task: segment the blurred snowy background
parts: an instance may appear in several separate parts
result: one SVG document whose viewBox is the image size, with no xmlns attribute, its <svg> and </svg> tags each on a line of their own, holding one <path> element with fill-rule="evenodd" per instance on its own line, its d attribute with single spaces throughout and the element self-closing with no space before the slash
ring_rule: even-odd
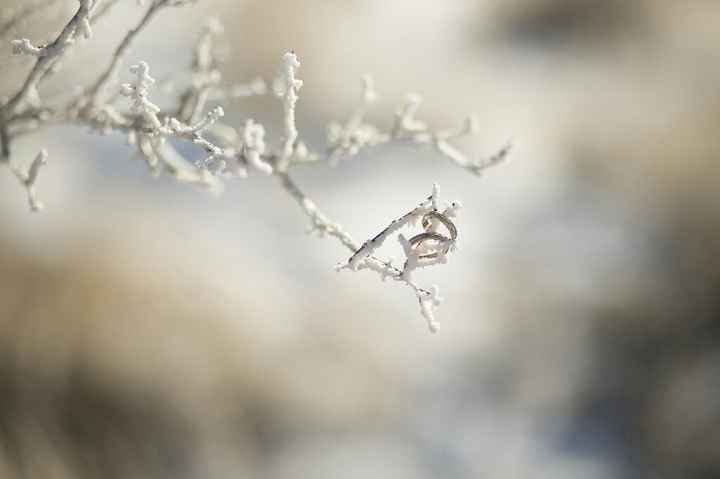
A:
<svg viewBox="0 0 720 479">
<path fill-rule="evenodd" d="M 713 0 L 459 0 L 217 1 L 161 13 L 137 43 L 127 65 L 145 59 L 159 78 L 187 68 L 192 47 L 207 17 L 216 16 L 226 25 L 224 73 L 228 82 L 275 76 L 285 50 L 298 52 L 304 84 L 297 110 L 301 135 L 319 149 L 329 121 L 346 118 L 359 98 L 362 73 L 373 73 L 381 101 L 369 117 L 386 126 L 407 91 L 424 96 L 421 116 L 437 126 L 459 123 L 469 112 L 479 112 L 481 133 L 461 146 L 487 156 L 512 137 L 515 147 L 508 163 L 477 179 L 428 151 L 399 146 L 376 149 L 333 167 L 318 166 L 298 171 L 297 179 L 321 206 L 357 238 L 367 238 L 427 194 L 433 181 L 466 205 L 458 222 L 463 243 L 447 265 L 422 272 L 425 282 L 438 284 L 446 300 L 438 311 L 441 333 L 430 335 L 408 290 L 366 273 L 333 272 L 333 266 L 349 255 L 332 241 L 305 235 L 306 219 L 272 179 L 255 175 L 215 197 L 149 174 L 120 137 L 102 137 L 71 127 L 54 128 L 16 142 L 13 157 L 31 159 L 42 145 L 51 155 L 37 185 L 47 208 L 41 215 L 28 213 L 23 192 L 7 172 L 0 179 L 0 477 L 15 478 L 450 478 L 720 478 L 720 3 Z M 65 94 L 104 67 L 111 49 L 143 12 L 134 0 L 122 1 L 43 94 Z M 232 124 L 252 117 L 280 132 L 281 104 L 269 96 L 223 104 Z M 77 2 L 59 1 L 9 35 L 41 41 L 68 19 Z M 0 47 L 0 94 L 9 95 L 30 64 L 27 58 L 13 57 L 6 39 Z M 20 1 L 0 1 L 1 14 L 9 14 Z"/>
</svg>

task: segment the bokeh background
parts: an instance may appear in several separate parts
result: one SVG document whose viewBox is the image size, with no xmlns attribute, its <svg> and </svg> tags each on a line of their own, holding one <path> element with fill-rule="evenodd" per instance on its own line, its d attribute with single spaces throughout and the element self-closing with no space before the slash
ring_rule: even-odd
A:
<svg viewBox="0 0 720 479">
<path fill-rule="evenodd" d="M 425 97 L 421 115 L 435 126 L 457 124 L 471 111 L 479 112 L 481 132 L 460 145 L 477 155 L 489 155 L 511 137 L 515 145 L 509 162 L 477 179 L 428 151 L 399 146 L 379 148 L 339 164 L 297 170 L 297 181 L 356 238 L 366 238 L 425 196 L 433 182 L 466 205 L 459 222 L 462 243 L 448 265 L 421 272 L 424 283 L 437 283 L 447 300 L 437 312 L 443 327 L 438 335 L 428 333 L 410 291 L 369 274 L 332 271 L 348 253 L 330 240 L 305 235 L 306 219 L 273 179 L 259 176 L 231 183 L 219 198 L 163 178 L 153 179 L 120 136 L 98 136 L 74 127 L 52 128 L 14 143 L 14 160 L 28 162 L 42 145 L 50 150 L 50 161 L 37 184 L 47 211 L 29 214 L 23 192 L 7 172 L 0 174 L 0 472 L 2 478 L 459 478 L 720 478 L 720 3 L 714 0 L 458 0 L 216 1 L 162 12 L 136 44 L 127 64 L 146 59 L 158 78 L 186 69 L 205 19 L 216 15 L 225 25 L 223 72 L 228 83 L 276 75 L 283 52 L 294 48 L 302 63 L 298 118 L 301 136 L 320 149 L 328 122 L 346 118 L 359 98 L 361 74 L 373 73 L 381 99 L 369 118 L 386 127 L 407 91 Z M 103 67 L 113 46 L 144 12 L 135 1 L 121 1 L 41 95 L 66 96 Z M 30 60 L 11 56 L 7 40 L 23 35 L 41 43 L 66 22 L 77 2 L 61 0 L 8 33 L 0 45 L 0 95 L 12 93 Z M 231 125 L 258 118 L 278 141 L 282 107 L 273 97 L 223 102 Z M 6 18 L 21 2 L 2 1 L 0 13 Z"/>
</svg>

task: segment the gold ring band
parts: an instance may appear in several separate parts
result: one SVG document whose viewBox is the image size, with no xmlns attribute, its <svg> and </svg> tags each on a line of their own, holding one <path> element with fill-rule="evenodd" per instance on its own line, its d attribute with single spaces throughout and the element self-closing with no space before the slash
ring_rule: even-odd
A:
<svg viewBox="0 0 720 479">
<path fill-rule="evenodd" d="M 432 225 L 431 219 L 436 219 L 442 223 L 447 229 L 450 234 L 450 240 L 455 241 L 457 238 L 457 229 L 452 221 L 445 215 L 437 211 L 431 211 L 423 216 L 422 223 L 423 227 L 427 232 Z"/>
<path fill-rule="evenodd" d="M 439 257 L 439 256 L 447 254 L 450 248 L 451 240 L 445 236 L 441 234 L 433 232 L 424 232 L 412 237 L 409 241 L 411 249 L 417 249 L 426 241 L 431 240 L 440 242 L 443 248 L 442 251 L 438 251 L 426 254 L 418 255 L 418 259 L 430 259 Z"/>
</svg>

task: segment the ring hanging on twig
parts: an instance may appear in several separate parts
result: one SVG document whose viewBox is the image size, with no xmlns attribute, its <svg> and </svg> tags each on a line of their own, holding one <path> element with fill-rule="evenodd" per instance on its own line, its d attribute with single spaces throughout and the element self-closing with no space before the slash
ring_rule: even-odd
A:
<svg viewBox="0 0 720 479">
<path fill-rule="evenodd" d="M 409 245 L 412 250 L 417 250 L 423 246 L 428 241 L 434 241 L 438 243 L 435 247 L 436 250 L 430 253 L 420 254 L 416 257 L 419 259 L 434 259 L 446 255 L 457 238 L 457 229 L 452 221 L 445 215 L 437 211 L 432 211 L 427 213 L 423 216 L 422 223 L 425 232 L 414 236 L 409 240 Z M 442 234 L 432 230 L 433 226 L 433 218 L 444 225 L 450 234 L 450 238 Z"/>
<path fill-rule="evenodd" d="M 409 242 L 411 249 L 416 250 L 420 248 L 426 241 L 437 241 L 439 250 L 431 253 L 421 254 L 417 256 L 420 259 L 430 259 L 445 255 L 450 250 L 450 239 L 441 234 L 433 232 L 424 232 L 426 233 L 421 233 L 411 238 Z"/>
<path fill-rule="evenodd" d="M 457 238 L 457 229 L 452 221 L 445 215 L 437 211 L 432 211 L 423 215 L 422 225 L 425 230 L 429 232 L 433 225 L 432 219 L 436 219 L 442 223 L 447 229 L 450 234 L 450 240 L 455 241 Z"/>
</svg>

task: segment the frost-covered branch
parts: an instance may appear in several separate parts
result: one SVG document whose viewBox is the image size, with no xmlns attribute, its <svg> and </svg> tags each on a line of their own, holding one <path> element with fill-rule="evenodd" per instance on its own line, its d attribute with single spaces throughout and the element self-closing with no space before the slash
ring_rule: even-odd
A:
<svg viewBox="0 0 720 479">
<path fill-rule="evenodd" d="M 329 219 L 326 215 L 319 210 L 314 201 L 309 198 L 290 177 L 288 173 L 276 171 L 275 175 L 279 178 L 284 189 L 294 198 L 305 214 L 310 220 L 310 226 L 308 232 L 314 232 L 321 236 L 328 236 L 336 238 L 342 244 L 350 250 L 355 251 L 360 245 L 338 224 Z"/>
<path fill-rule="evenodd" d="M 389 277 L 406 284 L 414 290 L 421 307 L 421 313 L 426 320 L 431 331 L 435 333 L 439 327 L 434 315 L 434 311 L 441 301 L 437 286 L 432 286 L 429 290 L 420 287 L 413 281 L 412 272 L 417 269 L 447 262 L 447 255 L 454 250 L 458 235 L 457 229 L 451 218 L 456 217 L 461 205 L 457 200 L 440 209 L 439 187 L 434 184 L 432 194 L 417 206 L 400 217 L 392 221 L 388 226 L 357 248 L 346 263 L 338 266 L 338 270 L 347 269 L 353 270 L 366 269 L 378 272 L 383 280 Z M 402 246 L 406 258 L 402 268 L 394 267 L 391 260 L 379 260 L 375 254 L 386 239 L 408 226 L 416 226 L 420 220 L 424 231 L 415 235 L 408 240 L 402 233 L 396 236 Z M 446 229 L 445 234 L 439 231 L 440 225 Z"/>
<path fill-rule="evenodd" d="M 295 108 L 298 98 L 298 92 L 304 83 L 296 78 L 295 74 L 300 65 L 295 52 L 287 52 L 283 58 L 283 64 L 281 80 L 281 95 L 283 100 L 284 122 L 284 131 L 285 133 L 283 147 L 280 155 L 276 163 L 276 168 L 280 171 L 286 171 L 294 151 L 298 133 L 295 116 Z"/>
<path fill-rule="evenodd" d="M 0 109 L 0 160 L 26 189 L 31 208 L 38 211 L 42 206 L 34 191 L 40 167 L 47 162 L 47 153 L 43 149 L 25 172 L 11 161 L 11 143 L 14 138 L 50 124 L 76 124 L 102 134 L 122 134 L 155 176 L 167 172 L 180 181 L 218 192 L 228 178 L 245 178 L 252 172 L 276 176 L 283 190 L 293 198 L 310 221 L 310 230 L 322 236 L 334 238 L 352 253 L 338 269 L 374 271 L 384 280 L 390 279 L 410 287 L 431 330 L 437 331 L 436 309 L 442 301 L 437 286 L 421 287 L 412 276 L 414 271 L 447 262 L 457 243 L 458 231 L 454 221 L 460 207 L 460 202 L 442 203 L 436 185 L 428 197 L 361 245 L 338 223 L 326 216 L 292 178 L 292 168 L 302 164 L 334 164 L 367 148 L 394 142 L 429 147 L 466 170 L 478 174 L 503 160 L 509 151 L 506 147 L 489 159 L 474 159 L 455 148 L 452 141 L 477 131 L 476 121 L 470 117 L 457 128 L 434 129 L 416 116 L 422 101 L 418 95 L 410 95 L 396 113 L 391 128 L 384 130 L 368 122 L 365 116 L 378 97 L 372 79 L 365 75 L 361 102 L 345 122 L 333 122 L 328 129 L 328 142 L 324 149 L 313 151 L 302 140 L 296 121 L 296 110 L 303 81 L 298 78 L 300 62 L 293 51 L 283 56 L 276 90 L 282 106 L 282 132 L 272 132 L 250 117 L 238 128 L 224 121 L 224 108 L 216 102 L 266 93 L 266 82 L 258 78 L 245 85 L 223 85 L 222 73 L 213 50 L 216 37 L 222 33 L 222 25 L 216 20 L 211 20 L 201 34 L 191 58 L 187 85 L 177 93 L 172 90 L 180 75 L 173 74 L 165 91 L 177 95 L 177 103 L 164 110 L 152 99 L 156 85 L 149 63 L 142 61 L 129 67 L 125 82 L 116 87 L 115 82 L 123 70 L 123 63 L 134 40 L 163 8 L 190 4 L 192 0 L 157 0 L 150 2 L 138 24 L 125 35 L 113 52 L 106 68 L 67 104 L 55 104 L 39 97 L 37 87 L 42 79 L 48 77 L 78 35 L 90 36 L 93 24 L 119 0 L 79 0 L 80 7 L 55 40 L 47 44 L 37 45 L 23 38 L 13 41 L 14 52 L 36 57 L 33 68 L 17 91 Z M 380 247 L 392 236 L 402 245 L 405 259 L 397 264 L 380 256 Z M 175 146 L 180 142 L 191 143 L 203 154 L 202 158 L 192 161 L 181 154 Z M 408 228 L 420 228 L 407 238 L 401 231 Z"/>
<path fill-rule="evenodd" d="M 335 122 L 331 123 L 328 128 L 327 141 L 327 155 L 313 155 L 297 161 L 303 163 L 324 160 L 336 165 L 341 158 L 354 156 L 364 149 L 394 142 L 422 146 L 429 146 L 458 166 L 478 175 L 505 160 L 509 154 L 511 146 L 509 142 L 490 157 L 473 158 L 463 153 L 451 144 L 453 140 L 472 135 L 478 131 L 477 120 L 473 115 L 467 117 L 460 127 L 433 131 L 427 123 L 418 119 L 416 115 L 423 99 L 417 94 L 408 94 L 403 105 L 397 110 L 392 127 L 386 131 L 365 121 L 365 116 L 369 108 L 376 100 L 377 94 L 374 88 L 372 78 L 366 75 L 363 79 L 362 101 L 345 125 Z"/>
<path fill-rule="evenodd" d="M 116 76 L 134 40 L 150 22 L 155 15 L 163 8 L 172 4 L 167 0 L 156 0 L 151 3 L 146 12 L 138 24 L 127 33 L 112 55 L 111 62 L 90 88 L 87 97 L 90 107 L 97 107 L 109 87 Z"/>
<path fill-rule="evenodd" d="M 434 314 L 435 309 L 439 306 L 442 300 L 439 296 L 438 287 L 434 285 L 427 289 L 420 287 L 412 278 L 410 274 L 412 270 L 432 264 L 444 263 L 448 254 L 457 238 L 457 231 L 447 215 L 451 211 L 455 213 L 459 207 L 459 202 L 453 202 L 441 213 L 433 208 L 439 202 L 436 185 L 433 190 L 433 194 L 417 207 L 393 222 L 371 240 L 361 245 L 339 224 L 334 222 L 318 209 L 317 205 L 305 194 L 286 172 L 276 172 L 284 189 L 293 197 L 311 222 L 309 231 L 334 238 L 353 253 L 346 263 L 337 265 L 336 270 L 350 269 L 355 270 L 365 269 L 376 272 L 384 282 L 388 278 L 402 283 L 410 287 L 418 300 L 422 316 L 426 319 L 429 329 L 433 332 L 437 332 L 439 326 Z M 403 268 L 396 267 L 391 259 L 383 260 L 375 254 L 376 246 L 402 227 L 417 221 L 422 216 L 425 231 L 411 238 L 412 245 L 406 252 L 406 261 Z M 450 224 L 451 239 L 436 232 L 436 226 L 432 219 L 438 216 L 443 217 L 443 224 Z M 437 245 L 428 244 L 434 241 L 442 243 L 442 247 L 438 249 Z M 432 258 L 432 263 L 427 261 Z"/>
<path fill-rule="evenodd" d="M 46 150 L 42 149 L 36 156 L 27 171 L 23 171 L 12 163 L 9 158 L 0 160 L 0 162 L 8 168 L 26 190 L 29 207 L 32 211 L 37 212 L 43 210 L 43 204 L 36 195 L 35 184 L 39 174 L 41 167 L 47 163 L 48 154 Z"/>
<path fill-rule="evenodd" d="M 36 46 L 28 39 L 19 39 L 11 41 L 14 54 L 28 54 L 38 57 L 36 62 L 20 89 L 0 109 L 0 121 L 5 122 L 22 107 L 24 102 L 30 97 L 37 97 L 37 84 L 49 70 L 53 64 L 75 40 L 76 32 L 80 31 L 86 39 L 90 37 L 91 31 L 89 20 L 92 8 L 103 0 L 79 0 L 79 7 L 77 11 L 55 40 L 47 44 Z"/>
</svg>

